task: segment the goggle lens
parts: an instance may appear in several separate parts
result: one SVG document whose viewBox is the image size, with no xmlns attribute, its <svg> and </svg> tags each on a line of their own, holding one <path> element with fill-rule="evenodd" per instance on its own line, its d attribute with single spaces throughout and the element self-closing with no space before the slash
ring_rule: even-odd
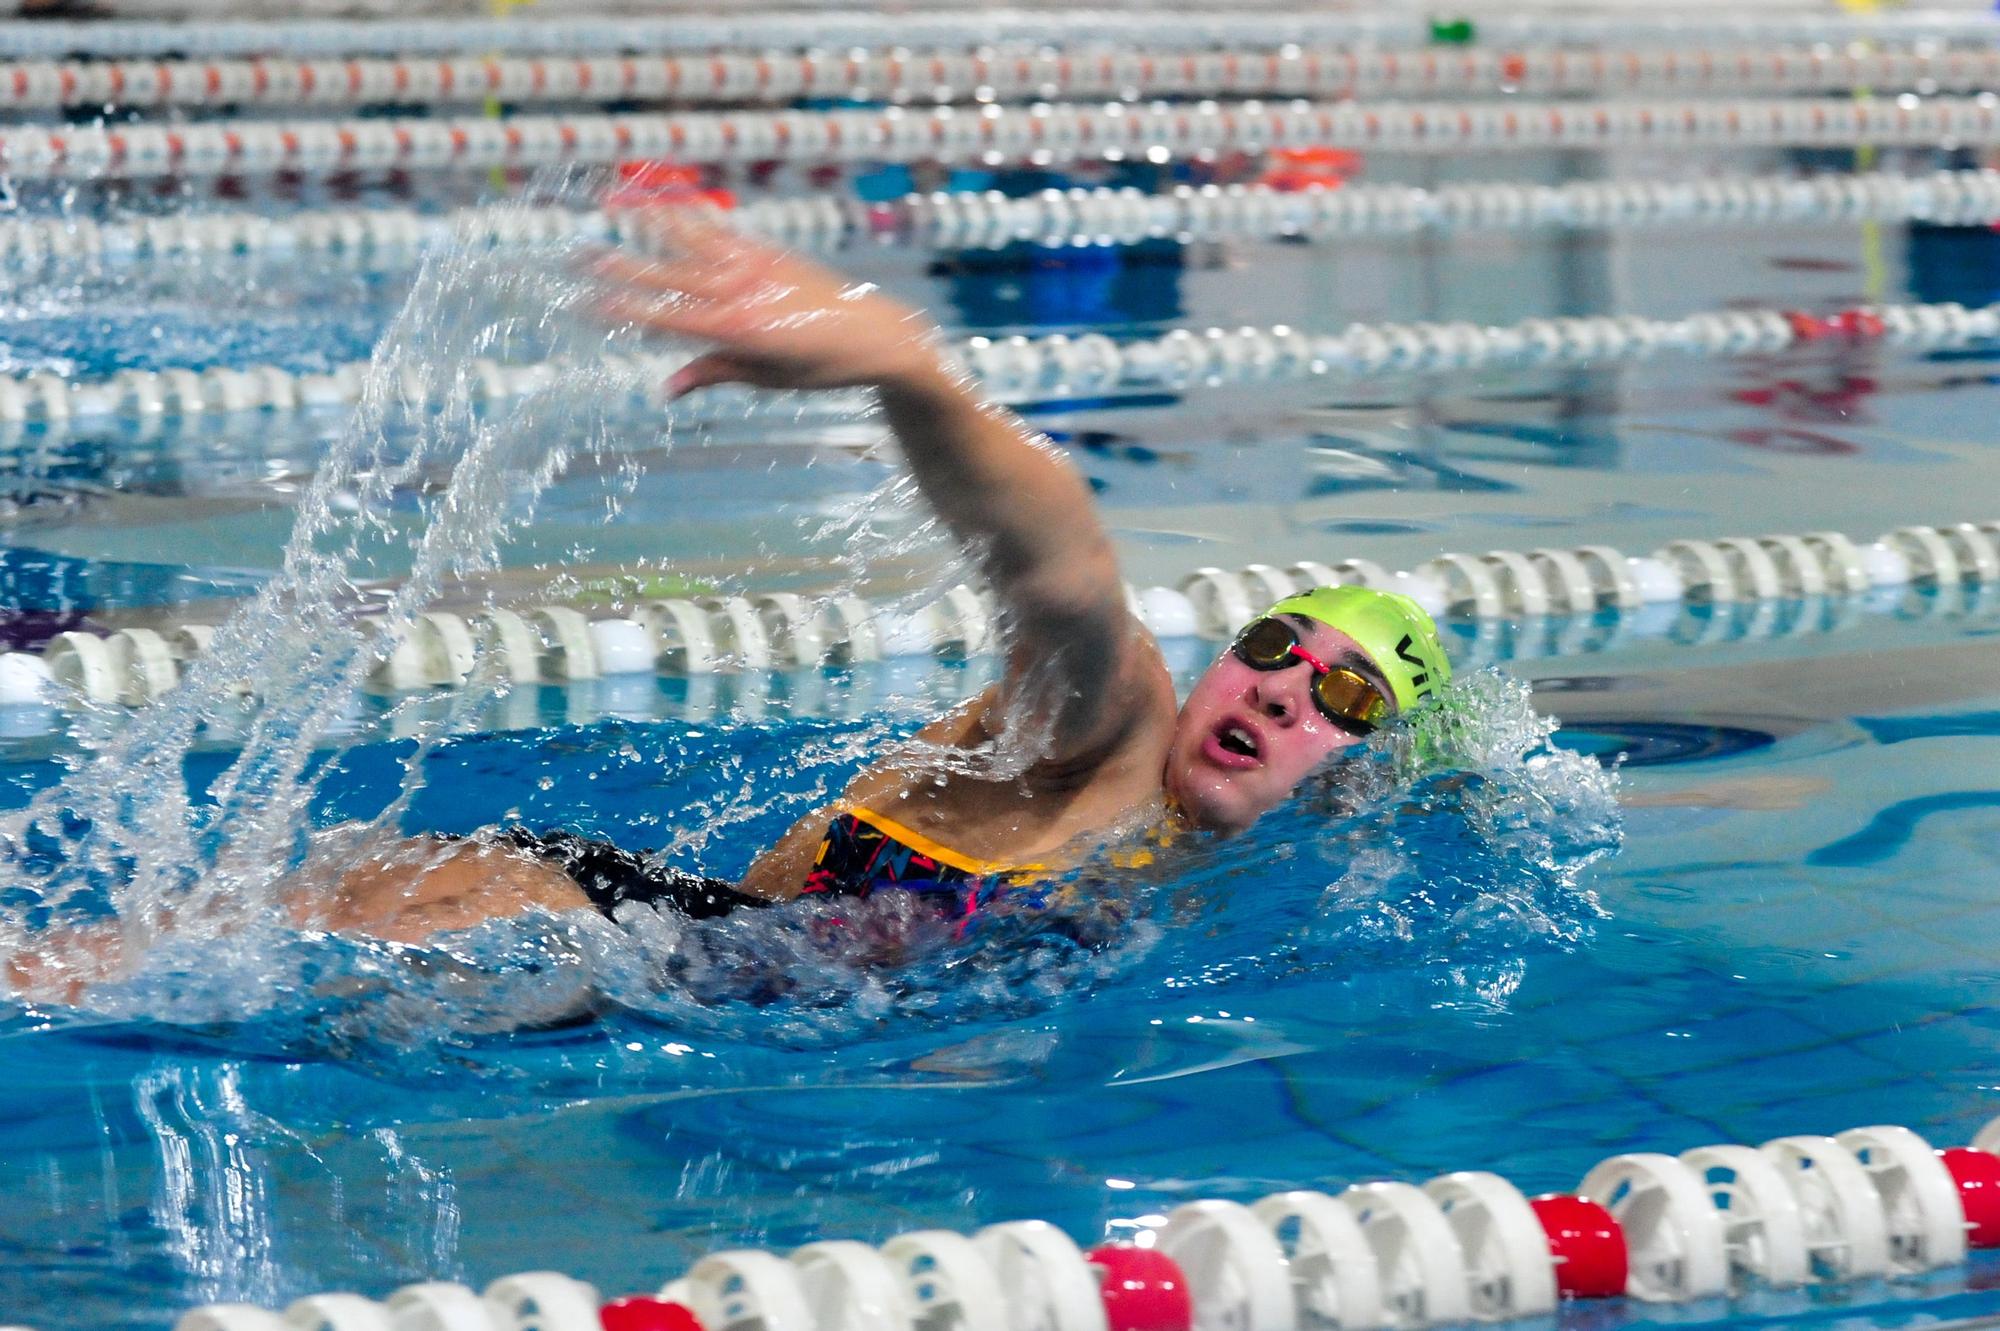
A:
<svg viewBox="0 0 2000 1331">
<path fill-rule="evenodd" d="M 1283 668 L 1299 660 L 1291 654 L 1300 641 L 1296 632 L 1284 622 L 1276 619 L 1266 618 L 1254 621 L 1242 631 L 1235 643 L 1235 652 L 1245 663 L 1259 669 L 1267 670 Z"/>
<path fill-rule="evenodd" d="M 1251 622 L 1238 637 L 1233 647 L 1234 655 L 1252 668 L 1265 671 L 1282 669 L 1296 663 L 1312 664 L 1315 675 L 1312 691 L 1316 706 L 1329 720 L 1355 735 L 1365 735 L 1375 729 L 1388 715 L 1389 705 L 1372 681 L 1352 670 L 1338 666 L 1324 671 L 1293 650 L 1301 645 L 1297 632 L 1282 620 L 1267 617 Z"/>
<path fill-rule="evenodd" d="M 1342 668 L 1335 669 L 1316 678 L 1313 689 L 1316 702 L 1330 718 L 1356 728 L 1361 733 L 1373 731 L 1387 715 L 1387 704 L 1373 684 L 1353 671 Z"/>
</svg>

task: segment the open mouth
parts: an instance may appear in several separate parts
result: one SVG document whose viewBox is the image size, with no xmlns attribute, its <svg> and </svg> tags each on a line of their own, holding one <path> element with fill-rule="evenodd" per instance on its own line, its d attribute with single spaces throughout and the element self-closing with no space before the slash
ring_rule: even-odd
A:
<svg viewBox="0 0 2000 1331">
<path fill-rule="evenodd" d="M 1216 766 L 1228 769 L 1249 769 L 1262 766 L 1262 737 L 1256 729 L 1242 721 L 1223 720 L 1205 738 L 1202 748 L 1207 759 Z"/>
<path fill-rule="evenodd" d="M 1218 735 L 1218 744 L 1227 752 L 1248 757 L 1258 757 L 1259 750 L 1256 736 L 1240 725 L 1226 725 Z"/>
</svg>

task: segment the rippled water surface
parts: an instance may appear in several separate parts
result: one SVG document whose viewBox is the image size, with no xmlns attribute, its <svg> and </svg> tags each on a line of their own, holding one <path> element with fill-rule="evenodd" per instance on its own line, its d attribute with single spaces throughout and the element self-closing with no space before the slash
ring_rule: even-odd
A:
<svg viewBox="0 0 2000 1331">
<path fill-rule="evenodd" d="M 1617 815 L 1580 759 L 1521 758 L 1517 732 L 1467 785 L 1398 779 L 1385 759 L 1359 775 L 1374 798 L 1346 815 L 1306 800 L 1237 842 L 1187 848 L 1174 872 L 1093 886 L 1128 922 L 1105 944 L 1084 947 L 1035 921 L 1001 922 L 963 942 L 908 935 L 898 964 L 861 969 L 803 919 L 688 927 L 641 913 L 617 929 L 593 918 L 462 936 L 441 953 L 404 957 L 280 933 L 225 955 L 164 951 L 145 976 L 101 999 L 111 1017 L 28 1011 L 9 1019 L 2 1216 L 13 1252 L 0 1298 L 33 1309 L 51 1280 L 76 1293 L 79 1325 L 118 1324 L 131 1300 L 255 1299 L 553 1265 L 617 1289 L 649 1287 L 703 1249 L 1022 1215 L 1042 1215 L 1084 1235 L 1141 1223 L 1183 1200 L 1478 1166 L 1498 1169 L 1532 1190 L 1570 1186 L 1602 1155 L 1894 1121 L 1959 1142 L 1984 1120 L 2000 1028 L 1985 1000 L 2000 920 L 1984 881 L 1957 868 L 1993 857 L 2000 801 L 1989 789 L 2000 703 L 1948 681 L 1988 631 L 1977 621 L 1866 624 L 1799 665 L 1761 649 L 1666 648 L 1670 669 L 1622 656 L 1546 680 L 1542 702 L 1572 714 L 1571 748 L 1630 755 Z M 703 826 L 677 860 L 728 873 L 816 794 L 808 774 L 854 762 L 851 741 L 905 728 L 895 708 L 850 719 L 686 722 L 670 696 L 592 721 L 560 723 L 573 698 L 552 690 L 537 705 L 548 724 L 454 740 L 432 755 L 404 826 L 458 831 L 497 818 L 562 822 L 639 848 Z M 372 742 L 350 750 L 314 817 L 366 816 L 394 794 L 408 744 Z M 611 998 L 598 1021 L 566 1029 L 478 1035 L 464 1027 L 577 985 L 586 974 Z M 1782 700 L 1798 680 L 1908 693 L 1903 706 L 1822 716 Z M 1846 1291 L 1828 1309 L 1978 1288 L 1985 1266 L 1922 1284 Z M 1761 1295 L 1735 1312 L 1804 1310 L 1807 1296 Z M 198 785 L 227 753 L 189 763 Z M 286 987 L 246 993 L 249 972 Z"/>
<path fill-rule="evenodd" d="M 474 602 L 575 595 L 606 567 L 639 559 L 705 586 L 878 577 L 885 594 L 937 579 L 940 562 L 905 506 L 856 522 L 893 474 L 868 426 L 781 422 L 682 432 L 588 395 L 604 381 L 577 375 L 514 412 L 446 412 L 447 430 L 401 418 L 385 396 L 363 413 L 93 425 L 10 440 L 0 586 L 10 638 L 211 611 L 261 589 L 270 616 L 240 639 L 239 660 L 298 681 L 262 729 L 216 678 L 176 724 L 0 711 L 8 918 L 115 906 L 147 828 L 203 828 L 140 867 L 145 894 L 215 892 L 246 907 L 227 929 L 161 939 L 138 974 L 75 1009 L 0 1007 L 0 1321 L 163 1328 L 186 1305 L 558 1268 L 620 1292 L 654 1287 L 703 1251 L 1039 1215 L 1082 1237 L 1133 1232 L 1183 1200 L 1490 1167 L 1532 1191 L 1571 1187 L 1602 1156 L 1895 1122 L 1958 1145 L 1998 1108 L 2000 729 L 1994 590 L 1761 607 L 1656 607 L 1622 618 L 1454 628 L 1464 724 L 1421 764 L 1390 742 L 1232 843 L 1185 838 L 1146 871 L 1073 874 L 1053 911 L 1001 914 L 960 940 L 883 912 L 834 930 L 807 909 L 697 927 L 642 911 L 490 927 L 414 951 L 290 932 L 253 908 L 306 829 L 377 817 L 401 830 L 458 832 L 498 821 L 565 826 L 728 875 L 869 757 L 984 681 L 986 667 L 907 661 L 840 674 L 679 681 L 634 677 L 399 703 L 360 694 L 355 607 L 399 609 L 368 579 L 410 572 Z M 1360 555 L 1402 567 L 1439 550 L 1607 541 L 1637 552 L 1671 536 L 1991 518 L 1993 386 L 1982 353 L 1916 360 L 1828 347 L 1793 360 L 1413 384 L 1296 386 L 1037 413 L 1092 480 L 1135 580 L 1165 582 L 1199 564 Z M 1482 238 L 1418 255 L 1396 245 L 1217 247 L 1107 270 L 853 261 L 965 331 L 1423 317 L 1495 320 L 1633 306 L 1661 316 L 1741 301 L 1831 308 L 1882 295 L 1988 300 L 1999 268 L 1990 232 L 1949 240 L 1918 227 L 1864 240 L 1840 229 L 1640 238 Z M 431 319 L 411 317 L 406 268 L 236 264 L 59 274 L 5 312 L 7 365 L 100 373 L 128 364 L 279 362 L 303 370 L 360 355 L 388 328 L 390 368 L 510 346 L 597 351 L 602 334 L 535 315 L 571 297 L 559 270 L 483 273 L 487 307 L 442 309 L 452 271 L 430 268 Z M 1929 1279 L 1694 1306 L 1682 1320 L 2000 1311 L 2000 1270 L 1985 1259 Z M 552 440 L 569 456 L 563 475 L 533 474 Z M 1184 682 L 1208 648 L 1168 644 Z M 523 1029 L 586 1005 L 594 1020 Z M 1529 705 L 1563 722 L 1551 748 Z"/>
</svg>

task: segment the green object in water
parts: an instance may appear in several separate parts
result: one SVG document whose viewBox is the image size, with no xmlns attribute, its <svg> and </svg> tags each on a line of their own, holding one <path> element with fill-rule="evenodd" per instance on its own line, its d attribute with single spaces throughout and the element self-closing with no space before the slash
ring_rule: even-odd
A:
<svg viewBox="0 0 2000 1331">
<path fill-rule="evenodd" d="M 717 590 L 713 584 L 675 574 L 625 574 L 584 581 L 567 600 L 573 607 L 596 606 L 708 595 Z"/>
<path fill-rule="evenodd" d="M 1474 22 L 1467 18 L 1452 19 L 1433 19 L 1430 26 L 1431 38 L 1434 44 L 1470 44 L 1476 39 L 1476 28 Z"/>
</svg>

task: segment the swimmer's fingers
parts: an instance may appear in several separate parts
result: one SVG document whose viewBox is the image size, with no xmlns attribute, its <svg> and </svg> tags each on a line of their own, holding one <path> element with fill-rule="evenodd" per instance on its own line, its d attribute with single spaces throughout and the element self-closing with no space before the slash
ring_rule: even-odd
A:
<svg viewBox="0 0 2000 1331">
<path fill-rule="evenodd" d="M 741 382 L 759 384 L 764 378 L 752 367 L 722 354 L 710 354 L 698 358 L 674 373 L 667 382 L 666 391 L 669 402 L 701 388 L 719 384 Z"/>
</svg>

